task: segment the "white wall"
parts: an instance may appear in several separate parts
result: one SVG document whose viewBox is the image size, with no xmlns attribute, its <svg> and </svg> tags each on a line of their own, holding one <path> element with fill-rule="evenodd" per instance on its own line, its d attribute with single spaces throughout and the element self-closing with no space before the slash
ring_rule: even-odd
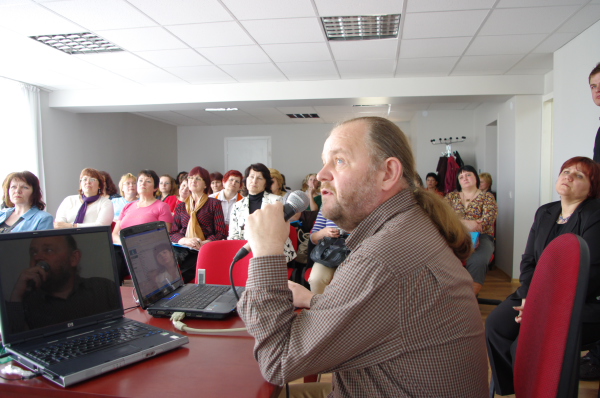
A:
<svg viewBox="0 0 600 398">
<path fill-rule="evenodd" d="M 554 53 L 554 138 L 553 175 L 557 176 L 561 165 L 568 159 L 575 156 L 593 157 L 594 139 L 599 126 L 600 108 L 593 104 L 588 78 L 590 72 L 600 60 L 600 54 L 598 40 L 600 36 L 600 22 L 597 22 L 570 42 Z M 554 192 L 554 196 L 557 200 L 559 196 Z"/>
<path fill-rule="evenodd" d="M 82 169 L 89 167 L 107 171 L 117 184 L 122 174 L 129 172 L 136 174 L 142 169 L 154 169 L 158 174 L 169 173 L 175 177 L 177 170 L 177 136 L 176 127 L 132 114 L 122 113 L 94 114 L 76 114 L 54 109 L 48 107 L 48 93 L 41 93 L 43 159 L 46 181 L 46 191 L 44 195 L 48 206 L 47 211 L 54 215 L 61 201 L 67 196 L 77 193 L 79 176 Z"/>
</svg>

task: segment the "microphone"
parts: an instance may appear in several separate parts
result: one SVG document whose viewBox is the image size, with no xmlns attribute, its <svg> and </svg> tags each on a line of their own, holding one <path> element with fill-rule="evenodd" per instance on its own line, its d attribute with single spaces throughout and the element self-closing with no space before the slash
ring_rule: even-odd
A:
<svg viewBox="0 0 600 398">
<path fill-rule="evenodd" d="M 284 206 L 283 211 L 284 219 L 286 222 L 297 213 L 305 210 L 310 206 L 310 201 L 306 193 L 300 190 L 290 193 Z M 236 262 L 248 255 L 251 250 L 250 248 L 246 248 L 246 245 L 240 249 L 234 258 L 233 262 Z"/>
<path fill-rule="evenodd" d="M 36 266 L 40 266 L 44 271 L 49 272 L 50 270 L 50 265 L 45 261 L 39 261 L 36 265 Z M 27 287 L 28 291 L 31 291 L 36 289 L 36 285 L 34 281 L 32 280 L 28 280 L 27 283 Z"/>
</svg>

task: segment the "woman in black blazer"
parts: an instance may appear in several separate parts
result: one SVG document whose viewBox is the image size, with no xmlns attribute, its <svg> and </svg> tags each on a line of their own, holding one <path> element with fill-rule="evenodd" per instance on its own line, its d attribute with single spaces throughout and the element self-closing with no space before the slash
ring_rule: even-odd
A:
<svg viewBox="0 0 600 398">
<path fill-rule="evenodd" d="M 528 290 L 538 261 L 544 249 L 554 238 L 565 233 L 573 233 L 582 237 L 588 244 L 590 251 L 590 271 L 589 284 L 583 313 L 582 344 L 590 344 L 600 339 L 600 263 L 600 166 L 591 159 L 584 157 L 576 157 L 566 161 L 562 166 L 555 188 L 561 197 L 561 201 L 545 204 L 537 210 L 520 266 L 521 271 L 520 278 L 521 286 L 490 314 L 486 322 L 486 336 L 489 356 L 496 393 L 503 395 L 514 394 L 513 379 L 513 366 L 520 326 Z"/>
</svg>

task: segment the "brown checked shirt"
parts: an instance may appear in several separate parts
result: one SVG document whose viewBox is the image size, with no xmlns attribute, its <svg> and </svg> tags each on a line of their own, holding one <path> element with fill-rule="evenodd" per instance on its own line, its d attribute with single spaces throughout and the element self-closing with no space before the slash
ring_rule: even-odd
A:
<svg viewBox="0 0 600 398">
<path fill-rule="evenodd" d="M 486 397 L 488 393 L 487 373 L 488 369 L 482 321 L 472 288 L 472 279 L 427 216 L 417 204 L 411 192 L 404 190 L 373 211 L 353 232 L 347 242 L 352 253 L 337 270 L 333 280 L 322 295 L 313 296 L 310 310 L 294 312 L 291 292 L 287 287 L 286 261 L 284 255 L 252 258 L 247 287 L 238 305 L 238 311 L 256 340 L 254 352 L 263 374 L 268 381 L 279 385 L 309 374 L 333 372 L 333 397 Z"/>
</svg>

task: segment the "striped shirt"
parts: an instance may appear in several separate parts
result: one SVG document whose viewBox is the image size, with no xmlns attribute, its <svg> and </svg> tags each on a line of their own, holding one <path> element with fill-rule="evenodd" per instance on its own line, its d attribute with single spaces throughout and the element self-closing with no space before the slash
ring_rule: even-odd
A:
<svg viewBox="0 0 600 398">
<path fill-rule="evenodd" d="M 252 258 L 246 289 L 238 305 L 238 311 L 256 340 L 254 352 L 264 377 L 272 383 L 280 385 L 308 374 L 333 372 L 333 397 L 486 397 L 488 393 L 488 368 L 482 321 L 472 287 L 472 279 L 408 190 L 403 190 L 379 207 L 359 224 L 346 241 L 352 252 L 338 268 L 330 285 L 322 295 L 314 295 L 310 309 L 295 313 L 287 283 L 285 256 L 266 256 Z"/>
</svg>

